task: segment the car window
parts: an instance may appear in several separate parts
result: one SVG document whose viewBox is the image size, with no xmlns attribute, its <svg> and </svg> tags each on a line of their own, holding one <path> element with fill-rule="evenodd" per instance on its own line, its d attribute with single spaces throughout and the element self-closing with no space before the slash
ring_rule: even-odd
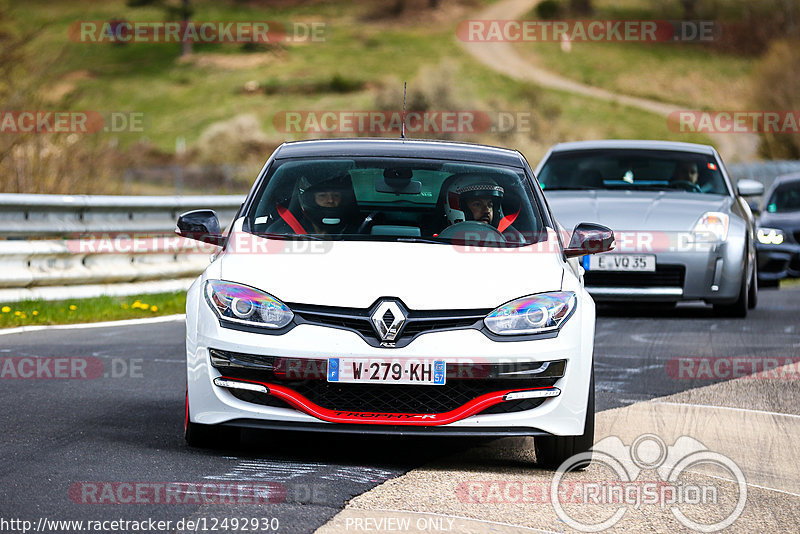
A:
<svg viewBox="0 0 800 534">
<path fill-rule="evenodd" d="M 728 194 L 723 176 L 713 157 L 699 154 L 672 151 L 630 150 L 588 150 L 552 154 L 543 167 L 538 178 L 545 192 L 552 190 L 671 190 L 710 194 Z"/>
<path fill-rule="evenodd" d="M 773 192 L 767 204 L 767 211 L 771 213 L 782 212 L 800 211 L 800 181 L 796 182 L 791 182 L 780 185 Z"/>
<path fill-rule="evenodd" d="M 277 160 L 269 170 L 247 214 L 248 228 L 251 233 L 291 237 L 303 235 L 324 239 L 351 240 L 410 240 L 449 244 L 475 240 L 490 246 L 519 246 L 539 241 L 543 236 L 542 207 L 538 205 L 522 168 L 460 161 L 402 158 L 351 157 Z"/>
</svg>

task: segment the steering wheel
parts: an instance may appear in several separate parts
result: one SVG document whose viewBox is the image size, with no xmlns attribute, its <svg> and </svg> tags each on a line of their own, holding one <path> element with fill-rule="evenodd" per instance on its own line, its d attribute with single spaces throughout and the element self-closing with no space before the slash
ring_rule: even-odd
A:
<svg viewBox="0 0 800 534">
<path fill-rule="evenodd" d="M 683 188 L 686 192 L 702 192 L 701 187 L 696 183 L 686 180 L 677 180 L 670 182 L 670 186 L 675 186 Z"/>
<path fill-rule="evenodd" d="M 357 234 L 361 234 L 370 233 L 367 231 L 371 230 L 372 226 L 376 223 L 376 219 L 381 212 L 378 210 L 374 210 L 366 217 L 357 230 Z"/>
<path fill-rule="evenodd" d="M 505 243 L 506 239 L 502 233 L 492 226 L 488 224 L 476 221 L 466 221 L 451 225 L 438 234 L 438 238 L 444 238 L 466 243 L 470 244 L 475 243 Z"/>
</svg>

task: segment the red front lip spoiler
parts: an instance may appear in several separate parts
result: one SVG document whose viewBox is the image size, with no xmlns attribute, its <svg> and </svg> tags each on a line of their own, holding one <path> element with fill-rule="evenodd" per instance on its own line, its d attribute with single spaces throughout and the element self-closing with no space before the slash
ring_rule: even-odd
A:
<svg viewBox="0 0 800 534">
<path fill-rule="evenodd" d="M 261 385 L 267 388 L 270 394 L 285 401 L 300 411 L 324 421 L 335 423 L 348 423 L 394 425 L 431 426 L 445 425 L 468 417 L 503 401 L 504 396 L 508 393 L 522 391 L 550 390 L 555 388 L 547 387 L 504 390 L 481 395 L 454 410 L 442 413 L 434 414 L 394 413 L 360 412 L 328 409 L 317 405 L 302 395 L 291 389 L 275 384 L 246 379 L 226 377 L 222 376 L 226 380 L 243 382 Z"/>
</svg>

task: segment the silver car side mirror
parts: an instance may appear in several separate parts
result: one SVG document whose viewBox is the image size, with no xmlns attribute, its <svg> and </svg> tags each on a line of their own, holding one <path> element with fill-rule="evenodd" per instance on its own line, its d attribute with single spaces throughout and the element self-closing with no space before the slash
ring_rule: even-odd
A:
<svg viewBox="0 0 800 534">
<path fill-rule="evenodd" d="M 764 186 L 762 183 L 755 180 L 747 179 L 742 179 L 737 182 L 737 191 L 740 196 L 761 196 L 764 192 Z"/>
</svg>

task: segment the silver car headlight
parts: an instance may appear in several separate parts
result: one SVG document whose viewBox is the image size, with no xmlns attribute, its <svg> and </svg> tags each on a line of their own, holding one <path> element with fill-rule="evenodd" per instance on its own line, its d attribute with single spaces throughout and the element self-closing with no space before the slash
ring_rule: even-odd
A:
<svg viewBox="0 0 800 534">
<path fill-rule="evenodd" d="M 532 295 L 520 298 L 507 303 L 499 307 L 486 316 L 484 323 L 491 332 L 498 335 L 511 335 L 534 334 L 558 330 L 571 315 L 576 306 L 577 300 L 575 293 L 567 291 L 559 291 Z"/>
<path fill-rule="evenodd" d="M 285 327 L 293 320 L 294 314 L 285 304 L 267 293 L 251 287 L 239 284 L 217 280 L 208 280 L 206 284 L 206 299 L 212 309 L 220 319 L 267 329 L 279 329 Z"/>
<path fill-rule="evenodd" d="M 701 216 L 695 225 L 692 231 L 694 242 L 699 243 L 712 243 L 724 241 L 727 239 L 729 224 L 729 215 L 719 212 L 707 212 Z"/>
<path fill-rule="evenodd" d="M 783 230 L 774 228 L 762 227 L 757 230 L 757 239 L 759 243 L 769 245 L 781 245 L 784 241 L 784 234 Z"/>
</svg>

